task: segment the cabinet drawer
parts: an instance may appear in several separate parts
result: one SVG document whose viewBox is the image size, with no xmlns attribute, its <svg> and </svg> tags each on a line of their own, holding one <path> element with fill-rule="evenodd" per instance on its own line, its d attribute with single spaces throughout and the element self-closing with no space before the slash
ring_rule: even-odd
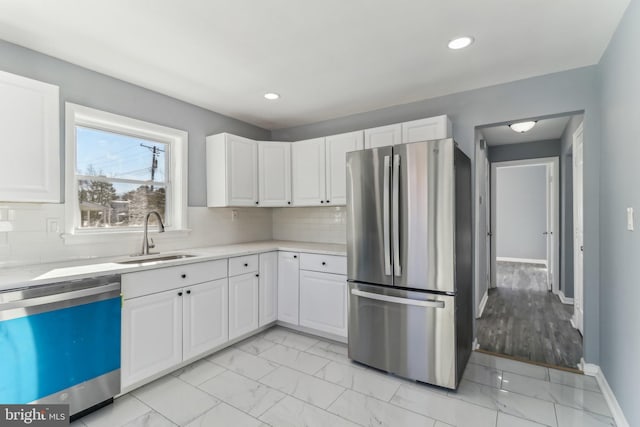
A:
<svg viewBox="0 0 640 427">
<path fill-rule="evenodd" d="M 226 277 L 227 275 L 227 263 L 225 259 L 219 260 L 161 268 L 126 274 L 122 274 L 122 291 L 125 299 L 135 298 L 141 296 L 192 285 Z"/>
<path fill-rule="evenodd" d="M 347 275 L 347 268 L 346 257 L 342 256 L 338 256 L 314 254 L 302 253 L 300 261 L 300 270 L 306 270 L 315 271 Z"/>
<path fill-rule="evenodd" d="M 259 255 L 247 255 L 249 256 L 244 256 L 229 258 L 229 275 L 230 277 L 251 272 L 258 272 L 259 268 Z"/>
</svg>

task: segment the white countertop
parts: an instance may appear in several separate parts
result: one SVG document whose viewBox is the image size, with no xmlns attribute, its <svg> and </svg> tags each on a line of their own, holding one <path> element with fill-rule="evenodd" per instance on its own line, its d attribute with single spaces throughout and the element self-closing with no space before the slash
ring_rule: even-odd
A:
<svg viewBox="0 0 640 427">
<path fill-rule="evenodd" d="M 346 255 L 346 244 L 331 244 L 288 241 L 262 241 L 228 245 L 189 249 L 162 253 L 162 255 L 181 254 L 197 255 L 193 257 L 167 261 L 131 264 L 118 264 L 117 261 L 127 261 L 133 258 L 125 256 L 88 259 L 42 264 L 35 264 L 4 268 L 0 272 L 0 291 L 57 282 L 67 280 L 72 280 L 108 274 L 119 274 L 211 260 L 278 250 L 296 252 L 304 252 L 344 256 Z"/>
</svg>

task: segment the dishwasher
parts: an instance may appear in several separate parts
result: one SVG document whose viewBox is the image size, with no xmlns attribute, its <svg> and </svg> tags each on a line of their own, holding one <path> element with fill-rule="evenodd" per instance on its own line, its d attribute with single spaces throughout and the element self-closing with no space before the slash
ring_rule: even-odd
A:
<svg viewBox="0 0 640 427">
<path fill-rule="evenodd" d="M 120 391 L 121 284 L 119 274 L 102 276 L 12 289 L 0 292 L 0 404 L 68 404 L 72 420 L 110 403 Z"/>
</svg>

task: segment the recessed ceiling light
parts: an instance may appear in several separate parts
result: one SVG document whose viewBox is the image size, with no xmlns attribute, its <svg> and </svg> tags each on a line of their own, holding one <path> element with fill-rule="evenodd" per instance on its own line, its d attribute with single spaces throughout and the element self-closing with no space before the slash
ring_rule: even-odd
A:
<svg viewBox="0 0 640 427">
<path fill-rule="evenodd" d="M 275 100 L 279 99 L 280 95 L 276 93 L 265 93 L 264 96 L 267 100 Z"/>
<path fill-rule="evenodd" d="M 473 43 L 474 41 L 473 37 L 468 36 L 464 36 L 462 37 L 456 38 L 450 41 L 449 40 L 448 46 L 450 49 L 455 50 L 462 49 L 467 47 Z"/>
<path fill-rule="evenodd" d="M 537 121 L 524 121 L 526 122 L 513 123 L 508 126 L 514 131 L 519 133 L 523 133 L 528 131 L 532 129 L 535 125 Z"/>
</svg>

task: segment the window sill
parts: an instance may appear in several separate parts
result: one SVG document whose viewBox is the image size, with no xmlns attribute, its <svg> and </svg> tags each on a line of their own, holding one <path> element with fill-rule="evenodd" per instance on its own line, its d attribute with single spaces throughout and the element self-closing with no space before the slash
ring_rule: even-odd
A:
<svg viewBox="0 0 640 427">
<path fill-rule="evenodd" d="M 95 232 L 63 233 L 61 237 L 67 245 L 105 243 L 121 242 L 126 241 L 141 241 L 143 235 L 143 231 L 135 230 L 137 231 L 119 231 Z M 176 239 L 187 238 L 192 230 L 189 229 L 181 229 L 177 230 L 166 230 L 162 235 L 163 238 Z M 154 230 L 149 230 L 149 236 L 157 237 L 160 233 Z"/>
</svg>

